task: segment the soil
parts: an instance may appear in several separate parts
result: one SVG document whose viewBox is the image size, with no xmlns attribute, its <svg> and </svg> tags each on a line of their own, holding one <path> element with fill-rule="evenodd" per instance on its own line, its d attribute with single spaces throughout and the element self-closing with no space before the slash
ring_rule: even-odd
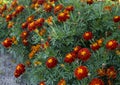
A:
<svg viewBox="0 0 120 85">
<path fill-rule="evenodd" d="M 13 57 L 7 54 L 1 54 L 0 52 L 0 85 L 26 85 L 21 83 L 21 79 L 20 78 L 16 79 L 14 76 L 14 71 L 17 64 L 16 64 L 14 59 L 12 58 Z"/>
</svg>

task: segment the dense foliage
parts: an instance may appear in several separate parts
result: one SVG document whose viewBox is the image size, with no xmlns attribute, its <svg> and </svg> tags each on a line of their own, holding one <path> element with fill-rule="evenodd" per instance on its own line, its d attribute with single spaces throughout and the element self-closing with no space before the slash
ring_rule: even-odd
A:
<svg viewBox="0 0 120 85">
<path fill-rule="evenodd" d="M 16 78 L 20 77 L 29 85 L 61 85 L 102 85 L 120 85 L 120 64 L 119 66 L 120 60 L 120 33 L 119 35 L 120 29 L 120 4 L 117 2 L 110 1 L 78 0 L 19 0 L 13 0 L 12 2 L 6 5 L 6 4 L 0 6 L 0 39 L 2 46 L 12 53 L 15 52 L 17 56 L 13 56 L 18 59 L 16 60 L 18 64 L 16 67 L 15 71 L 13 71 Z"/>
</svg>

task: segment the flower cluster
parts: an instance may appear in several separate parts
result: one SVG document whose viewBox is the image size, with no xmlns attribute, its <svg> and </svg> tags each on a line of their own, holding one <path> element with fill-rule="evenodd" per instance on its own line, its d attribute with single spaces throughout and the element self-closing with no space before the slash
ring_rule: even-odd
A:
<svg viewBox="0 0 120 85">
<path fill-rule="evenodd" d="M 107 68 L 101 68 L 97 70 L 98 75 L 101 76 L 107 76 L 108 78 L 112 78 L 112 79 L 116 78 L 117 74 L 117 72 L 114 67 L 115 66 L 112 66 L 106 69 Z"/>
<path fill-rule="evenodd" d="M 120 55 L 119 35 L 118 34 L 120 27 L 120 18 L 119 14 L 116 8 L 116 13 L 114 14 L 115 7 L 112 5 L 107 5 L 105 4 L 101 5 L 103 2 L 98 3 L 93 0 L 80 0 L 82 3 L 76 3 L 80 1 L 79 0 L 74 1 L 75 0 L 70 0 L 70 4 L 63 1 L 65 0 L 29 0 L 23 4 L 17 0 L 13 0 L 10 5 L 6 5 L 0 6 L 0 16 L 5 24 L 4 28 L 10 28 L 8 29 L 1 29 L 8 32 L 8 37 L 2 40 L 2 45 L 6 48 L 12 48 L 9 50 L 14 51 L 19 50 L 22 56 L 28 56 L 23 58 L 23 64 L 18 64 L 15 69 L 14 76 L 17 78 L 23 74 L 27 70 L 26 72 L 32 72 L 32 76 L 34 75 L 38 81 L 36 79 L 35 84 L 36 82 L 40 85 L 44 85 L 49 84 L 53 79 L 53 84 L 61 85 L 65 85 L 71 81 L 76 84 L 75 79 L 80 85 L 80 82 L 84 83 L 84 79 L 86 79 L 87 85 L 105 85 L 112 80 L 117 78 L 117 71 L 119 66 L 114 67 L 117 61 L 119 63 L 118 57 L 114 57 L 116 58 L 115 62 L 111 63 L 109 60 L 114 59 L 113 55 L 118 56 Z M 104 62 L 110 63 L 114 66 L 107 67 L 99 69 L 96 67 Z M 95 12 L 101 11 L 99 10 L 103 10 L 100 14 Z M 99 70 L 97 70 L 96 74 L 94 73 L 96 68 Z M 43 75 L 36 75 L 37 72 Z M 54 74 L 50 74 L 51 72 L 56 73 Z M 112 13 L 108 16 L 108 13 Z M 13 50 L 12 47 L 16 47 Z M 91 66 L 90 63 L 94 63 Z M 101 8 L 97 10 L 96 8 Z M 111 26 L 106 25 L 108 24 Z"/>
</svg>

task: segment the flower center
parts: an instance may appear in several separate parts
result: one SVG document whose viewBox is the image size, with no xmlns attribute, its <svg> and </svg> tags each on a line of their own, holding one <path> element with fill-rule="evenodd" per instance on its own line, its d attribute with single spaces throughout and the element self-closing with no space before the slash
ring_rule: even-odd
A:
<svg viewBox="0 0 120 85">
<path fill-rule="evenodd" d="M 113 42 L 111 41 L 107 44 L 110 46 L 114 45 L 113 44 Z"/>
<path fill-rule="evenodd" d="M 85 36 L 89 36 L 89 33 L 86 33 Z"/>
<path fill-rule="evenodd" d="M 82 51 L 81 54 L 82 55 L 84 56 L 86 53 L 86 51 Z"/>
<path fill-rule="evenodd" d="M 84 72 L 83 71 L 83 70 L 79 68 L 78 71 L 79 74 Z"/>
<path fill-rule="evenodd" d="M 99 84 L 94 84 L 97 85 L 101 85 Z"/>
<path fill-rule="evenodd" d="M 67 54 L 67 56 L 65 57 L 70 58 L 73 56 L 70 54 L 71 53 Z"/>
<path fill-rule="evenodd" d="M 53 61 L 54 60 L 50 59 L 49 58 L 48 63 L 52 63 Z"/>
</svg>

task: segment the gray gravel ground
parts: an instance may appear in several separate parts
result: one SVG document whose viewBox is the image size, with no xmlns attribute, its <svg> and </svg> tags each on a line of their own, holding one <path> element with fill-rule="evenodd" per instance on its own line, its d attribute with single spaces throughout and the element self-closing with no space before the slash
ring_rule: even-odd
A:
<svg viewBox="0 0 120 85">
<path fill-rule="evenodd" d="M 4 47 L 0 45 L 0 85 L 26 85 L 25 81 L 22 81 L 24 80 L 20 78 L 22 77 L 16 78 L 14 76 L 14 71 L 17 64 L 15 61 L 15 59 L 13 59 L 14 55 L 13 53 L 13 56 L 5 52 L 7 51 L 3 48 Z"/>
<path fill-rule="evenodd" d="M 12 58 L 11 56 L 7 55 L 0 54 L 0 85 L 23 85 L 21 84 L 16 82 L 16 78 L 14 76 L 14 70 L 16 66 L 16 64 Z"/>
</svg>

